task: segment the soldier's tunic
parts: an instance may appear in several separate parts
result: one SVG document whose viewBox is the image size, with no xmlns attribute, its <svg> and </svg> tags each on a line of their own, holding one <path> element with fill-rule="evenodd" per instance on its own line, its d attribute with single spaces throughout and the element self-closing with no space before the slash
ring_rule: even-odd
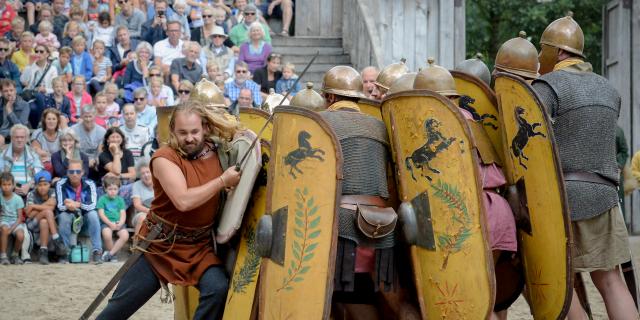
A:
<svg viewBox="0 0 640 320">
<path fill-rule="evenodd" d="M 366 195 L 389 199 L 389 194 L 387 180 L 387 168 L 389 157 L 387 132 L 384 123 L 370 116 L 361 113 L 355 103 L 346 101 L 341 101 L 328 108 L 332 111 L 326 111 L 319 113 L 330 125 L 339 139 L 344 159 L 343 168 L 342 195 Z M 354 291 L 355 276 L 357 272 L 372 272 L 378 277 L 374 280 L 376 285 L 383 284 L 385 288 L 391 287 L 395 272 L 393 262 L 394 233 L 375 240 L 367 237 L 359 230 L 356 224 L 356 211 L 340 207 L 339 218 L 339 238 L 336 259 L 336 269 L 334 281 L 336 291 Z"/>
<path fill-rule="evenodd" d="M 553 71 L 533 82 L 533 87 L 550 114 L 563 174 L 565 178 L 575 246 L 572 260 L 576 271 L 586 272 L 611 269 L 617 265 L 629 260 L 628 239 L 626 228 L 618 207 L 617 189 L 619 172 L 616 161 L 615 140 L 616 124 L 619 114 L 621 100 L 619 95 L 606 79 L 593 73 L 590 64 L 578 59 L 567 59 L 557 64 Z"/>
</svg>

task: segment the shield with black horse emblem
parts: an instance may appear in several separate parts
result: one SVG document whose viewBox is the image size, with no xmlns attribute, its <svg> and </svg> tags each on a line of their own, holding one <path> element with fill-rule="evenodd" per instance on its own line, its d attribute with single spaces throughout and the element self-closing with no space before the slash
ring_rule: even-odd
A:
<svg viewBox="0 0 640 320">
<path fill-rule="evenodd" d="M 530 85 L 520 77 L 505 73 L 497 73 L 495 83 L 495 90 L 502 121 L 505 162 L 504 166 L 508 183 L 518 190 L 514 211 L 518 228 L 518 239 L 525 275 L 525 288 L 533 316 L 537 319 L 563 319 L 569 309 L 572 293 L 571 258 L 569 245 L 571 240 L 570 223 L 564 183 L 557 153 L 550 120 L 544 107 Z"/>
<path fill-rule="evenodd" d="M 303 108 L 282 106 L 275 109 L 273 123 L 272 155 L 268 175 L 266 214 L 258 223 L 257 240 L 260 254 L 264 257 L 260 271 L 259 290 L 259 319 L 325 319 L 329 317 L 331 301 L 337 241 L 337 210 L 339 201 L 342 160 L 341 150 L 335 134 L 326 122 L 316 113 Z"/>
<path fill-rule="evenodd" d="M 493 309 L 495 287 L 492 255 L 489 250 L 477 156 L 474 142 L 467 124 L 455 105 L 446 98 L 434 92 L 423 90 L 414 90 L 390 95 L 385 98 L 382 105 L 383 118 L 388 130 L 395 162 L 401 204 L 399 213 L 405 239 L 411 247 L 411 256 L 417 293 L 423 319 L 485 319 Z"/>
</svg>

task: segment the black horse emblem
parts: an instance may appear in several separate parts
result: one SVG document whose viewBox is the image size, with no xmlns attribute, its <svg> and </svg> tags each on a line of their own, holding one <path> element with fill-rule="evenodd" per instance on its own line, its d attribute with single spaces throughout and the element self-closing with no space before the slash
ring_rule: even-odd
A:
<svg viewBox="0 0 640 320">
<path fill-rule="evenodd" d="M 429 175 L 424 173 L 425 167 L 433 173 L 438 174 L 441 172 L 440 171 L 430 166 L 429 162 L 437 156 L 442 151 L 448 148 L 457 138 L 445 138 L 438 129 L 441 124 L 439 121 L 433 118 L 429 118 L 424 123 L 426 143 L 414 151 L 411 155 L 405 159 L 405 163 L 407 170 L 409 170 L 414 181 L 417 181 L 412 168 L 421 169 L 421 175 L 431 182 L 433 180 Z"/>
<path fill-rule="evenodd" d="M 486 119 L 492 119 L 498 121 L 497 117 L 492 114 L 479 114 L 475 108 L 472 104 L 475 103 L 475 99 L 471 97 L 466 95 L 462 95 L 459 99 L 459 107 L 470 112 L 473 118 L 477 122 L 481 122 L 484 126 L 488 126 L 497 131 L 498 127 L 493 123 L 489 122 L 485 122 Z"/>
<path fill-rule="evenodd" d="M 524 153 L 524 150 L 529 141 L 529 137 L 530 138 L 537 136 L 541 136 L 546 138 L 546 135 L 541 132 L 535 132 L 536 127 L 541 126 L 541 123 L 536 123 L 530 124 L 523 116 L 525 112 L 524 108 L 520 106 L 517 106 L 514 111 L 516 121 L 518 130 L 515 136 L 512 141 L 511 146 L 511 150 L 514 156 L 518 158 L 519 164 L 525 169 L 527 169 L 527 165 L 523 164 L 522 159 L 529 160 Z"/>
<path fill-rule="evenodd" d="M 285 166 L 290 166 L 289 174 L 295 179 L 297 178 L 294 172 L 295 169 L 300 175 L 304 173 L 298 167 L 299 163 L 308 158 L 313 158 L 321 160 L 319 161 L 324 161 L 324 158 L 317 154 L 325 155 L 325 152 L 319 148 L 312 148 L 312 147 L 308 140 L 311 138 L 311 134 L 305 131 L 300 131 L 298 135 L 298 148 L 288 153 L 284 158 Z"/>
</svg>

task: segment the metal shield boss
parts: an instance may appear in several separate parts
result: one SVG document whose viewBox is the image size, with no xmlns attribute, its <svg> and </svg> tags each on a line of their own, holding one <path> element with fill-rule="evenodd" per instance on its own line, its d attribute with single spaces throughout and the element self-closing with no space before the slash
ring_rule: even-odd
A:
<svg viewBox="0 0 640 320">
<path fill-rule="evenodd" d="M 337 239 L 337 207 L 339 202 L 342 159 L 339 142 L 326 122 L 317 113 L 301 108 L 283 106 L 275 109 L 273 122 L 272 155 L 268 175 L 266 213 L 259 222 L 257 234 L 260 254 L 264 257 L 260 271 L 259 292 L 259 319 L 325 319 L 329 317 L 331 301 Z"/>
<path fill-rule="evenodd" d="M 388 95 L 382 103 L 383 119 L 388 129 L 395 164 L 401 204 L 399 211 L 405 240 L 409 243 L 414 273 L 414 278 L 423 319 L 485 319 L 493 309 L 495 287 L 492 256 L 488 244 L 488 229 L 486 231 L 481 182 L 479 178 L 478 159 L 472 136 L 467 124 L 455 105 L 445 97 L 428 90 L 416 90 Z"/>
<path fill-rule="evenodd" d="M 572 283 L 570 253 L 570 222 L 564 184 L 557 154 L 550 120 L 543 106 L 530 85 L 520 77 L 505 73 L 497 73 L 495 83 L 495 89 L 504 132 L 502 141 L 505 158 L 504 167 L 508 184 L 517 187 L 520 203 L 524 203 L 524 214 L 515 212 L 518 229 L 518 243 L 524 269 L 528 301 L 535 319 L 559 319 L 564 318 L 571 302 Z"/>
</svg>

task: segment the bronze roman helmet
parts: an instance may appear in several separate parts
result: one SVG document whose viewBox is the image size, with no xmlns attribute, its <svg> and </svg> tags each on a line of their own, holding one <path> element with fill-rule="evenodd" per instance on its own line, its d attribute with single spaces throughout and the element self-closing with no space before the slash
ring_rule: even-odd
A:
<svg viewBox="0 0 640 320">
<path fill-rule="evenodd" d="M 456 71 L 460 71 L 476 77 L 478 78 L 490 86 L 491 82 L 491 74 L 487 66 L 483 61 L 483 57 L 481 53 L 477 53 L 475 58 L 468 59 L 461 62 L 458 65 L 455 69 Z"/>
<path fill-rule="evenodd" d="M 290 105 L 290 100 L 287 98 L 285 99 L 284 95 L 275 92 L 274 88 L 270 88 L 269 91 L 269 96 L 265 97 L 261 107 L 261 109 L 270 113 L 273 113 L 275 107 L 279 106 L 281 102 L 283 106 L 284 105 Z"/>
<path fill-rule="evenodd" d="M 576 55 L 582 58 L 586 58 L 583 53 L 584 47 L 584 35 L 582 29 L 572 17 L 572 13 L 570 11 L 567 16 L 556 20 L 549 24 L 543 33 L 540 41 L 541 47 L 540 58 L 540 73 L 544 74 L 552 71 L 557 62 L 558 50 L 560 49 Z"/>
<path fill-rule="evenodd" d="M 495 64 L 495 69 L 501 71 L 507 72 L 521 76 L 527 79 L 536 79 L 539 77 L 538 70 L 538 53 L 534 45 L 526 39 L 526 34 L 524 31 L 520 31 L 518 37 L 509 40 L 502 44 L 496 55 Z"/>
<path fill-rule="evenodd" d="M 434 64 L 435 60 L 433 57 L 428 57 L 428 66 L 419 72 L 416 76 L 413 86 L 414 89 L 425 89 L 433 91 L 447 97 L 458 97 L 459 95 L 456 90 L 455 81 L 450 72 L 445 68 Z"/>
<path fill-rule="evenodd" d="M 393 83 L 401 76 L 409 72 L 409 70 L 405 63 L 406 59 L 402 58 L 400 62 L 391 64 L 385 67 L 379 74 L 374 84 L 377 86 L 381 94 L 385 94 L 390 88 Z"/>
<path fill-rule="evenodd" d="M 335 66 L 325 73 L 323 79 L 322 92 L 333 94 L 340 96 L 360 98 L 365 98 L 363 91 L 363 86 L 362 79 L 358 71 L 348 66 Z"/>
<path fill-rule="evenodd" d="M 408 91 L 413 89 L 414 82 L 417 75 L 417 72 L 411 72 L 402 75 L 392 84 L 386 94 L 389 95 L 399 92 Z"/>
<path fill-rule="evenodd" d="M 306 88 L 299 91 L 291 100 L 291 105 L 293 106 L 302 107 L 316 112 L 321 111 L 325 109 L 325 102 L 321 95 L 316 92 L 313 88 L 314 84 L 311 82 L 306 82 Z"/>
<path fill-rule="evenodd" d="M 194 88 L 191 93 L 189 99 L 197 100 L 203 104 L 208 107 L 222 108 L 226 108 L 224 97 L 224 95 L 219 88 L 219 87 L 212 82 L 206 79 L 202 79 L 197 83 L 195 84 Z"/>
</svg>

